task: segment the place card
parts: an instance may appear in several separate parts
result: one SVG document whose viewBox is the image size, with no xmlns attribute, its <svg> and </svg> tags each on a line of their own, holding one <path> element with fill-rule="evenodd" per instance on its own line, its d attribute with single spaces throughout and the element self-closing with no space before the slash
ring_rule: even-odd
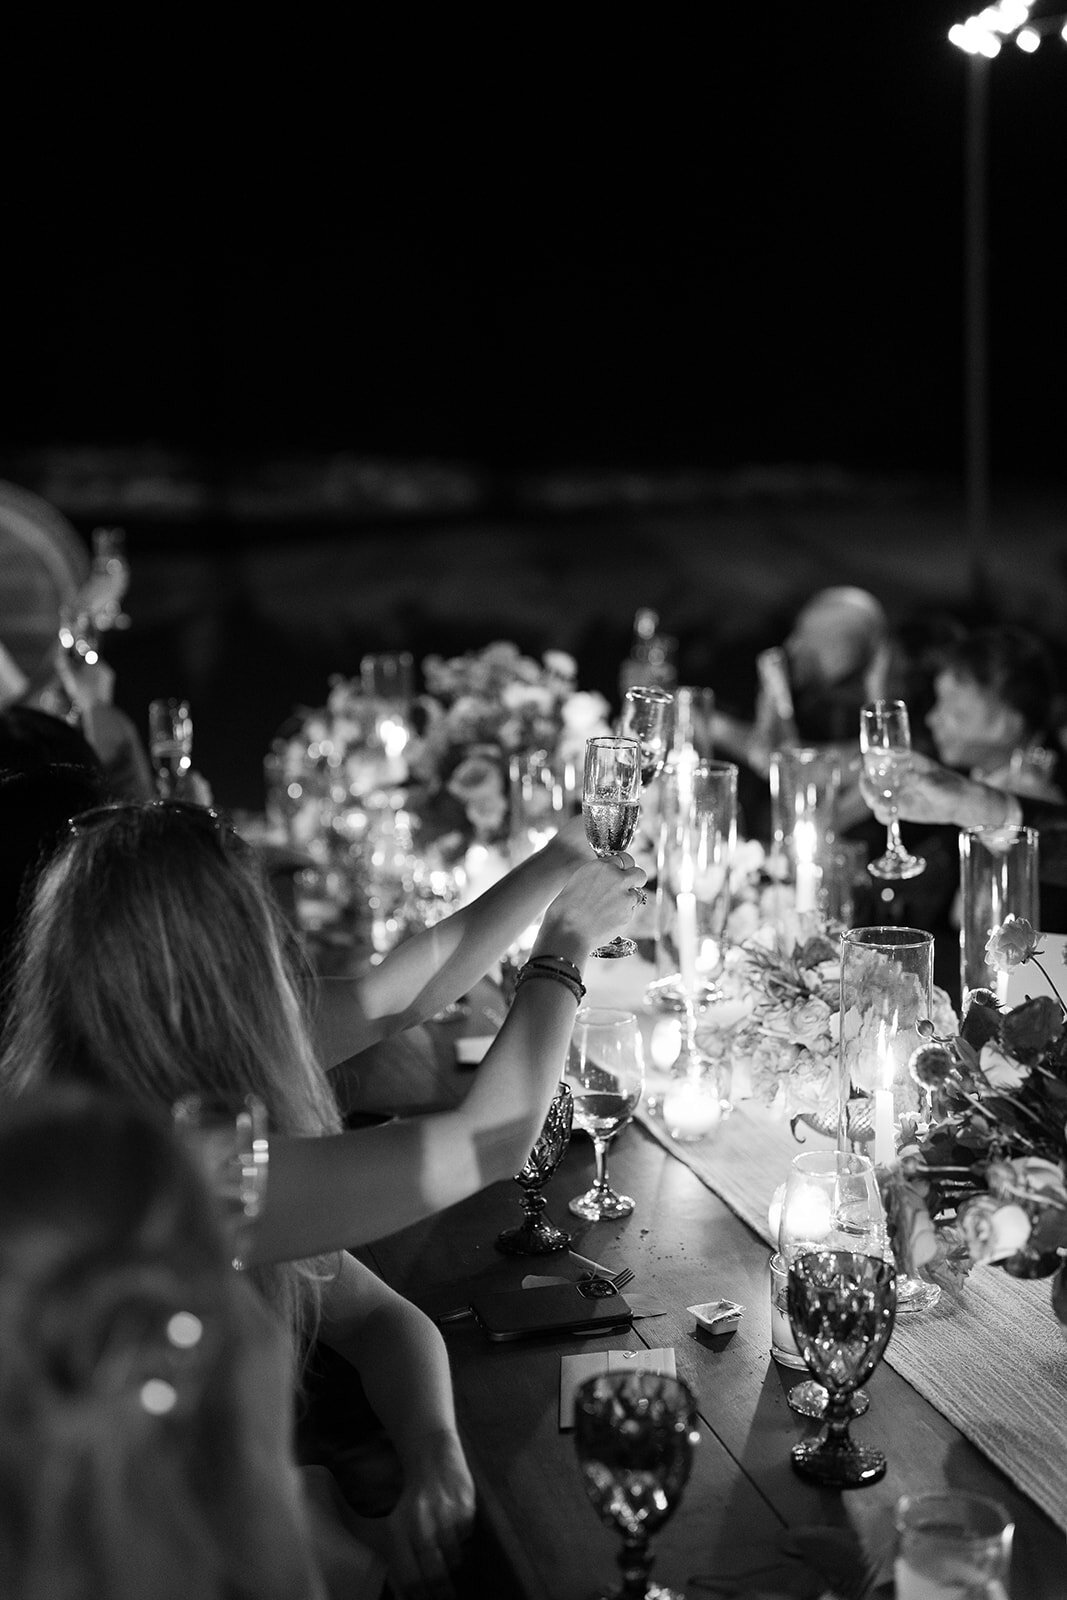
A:
<svg viewBox="0 0 1067 1600">
<path fill-rule="evenodd" d="M 575 1394 L 579 1385 L 588 1378 L 604 1372 L 639 1371 L 674 1377 L 676 1373 L 675 1351 L 673 1347 L 656 1349 L 622 1350 L 584 1352 L 561 1356 L 560 1371 L 559 1427 L 562 1432 L 574 1427 Z"/>
</svg>

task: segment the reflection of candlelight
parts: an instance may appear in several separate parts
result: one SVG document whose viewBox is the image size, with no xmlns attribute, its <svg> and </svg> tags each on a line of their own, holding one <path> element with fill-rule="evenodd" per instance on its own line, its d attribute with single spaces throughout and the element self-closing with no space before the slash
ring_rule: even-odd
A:
<svg viewBox="0 0 1067 1600">
<path fill-rule="evenodd" d="M 687 1077 L 672 1083 L 663 1100 L 663 1120 L 671 1137 L 682 1141 L 699 1139 L 714 1129 L 721 1120 L 722 1108 L 715 1085 L 697 1078 Z"/>
<path fill-rule="evenodd" d="M 696 896 L 691 892 L 679 891 L 677 898 L 678 940 L 680 974 L 684 991 L 690 997 L 695 996 L 697 976 L 697 927 Z"/>
<path fill-rule="evenodd" d="M 882 1021 L 879 1025 L 878 1078 L 874 1096 L 874 1160 L 876 1165 L 884 1166 L 892 1162 L 895 1154 L 894 1119 L 894 1106 L 892 1086 L 894 1063 L 886 1025 Z"/>
<path fill-rule="evenodd" d="M 795 909 L 799 912 L 814 912 L 817 908 L 818 870 L 815 863 L 816 831 L 814 823 L 807 820 L 798 820 L 794 828 L 793 837 L 796 868 Z"/>
<path fill-rule="evenodd" d="M 826 1238 L 831 1230 L 831 1201 L 825 1191 L 817 1187 L 797 1187 L 789 1197 L 783 1212 L 782 1225 L 788 1238 L 795 1243 L 818 1244 Z"/>
</svg>

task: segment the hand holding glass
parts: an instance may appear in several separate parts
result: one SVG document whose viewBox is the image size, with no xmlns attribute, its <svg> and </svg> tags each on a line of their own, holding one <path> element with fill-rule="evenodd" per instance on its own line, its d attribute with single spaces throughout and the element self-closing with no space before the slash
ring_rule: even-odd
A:
<svg viewBox="0 0 1067 1600">
<path fill-rule="evenodd" d="M 625 1216 L 634 1210 L 633 1198 L 615 1193 L 608 1180 L 607 1157 L 609 1144 L 628 1123 L 641 1098 L 644 1080 L 642 1044 L 635 1013 L 611 1008 L 584 1007 L 578 1010 L 563 1079 L 570 1088 L 573 1104 L 573 1126 L 590 1134 L 594 1142 L 596 1177 L 590 1189 L 570 1202 L 570 1212 L 589 1221 Z"/>
<path fill-rule="evenodd" d="M 902 842 L 896 812 L 896 794 L 901 781 L 909 766 L 911 754 L 910 724 L 906 704 L 899 700 L 877 700 L 863 707 L 860 714 L 860 744 L 866 778 L 890 814 L 887 830 L 887 849 L 882 856 L 868 864 L 868 872 L 875 877 L 890 880 L 906 880 L 919 875 L 926 869 L 925 859 L 908 853 Z"/>
<path fill-rule="evenodd" d="M 640 747 L 636 739 L 604 736 L 589 739 L 586 744 L 582 808 L 587 838 L 598 856 L 606 859 L 625 851 L 633 838 L 640 815 L 641 756 Z M 595 957 L 614 958 L 633 955 L 637 950 L 633 939 L 617 937 L 591 952 Z"/>
</svg>

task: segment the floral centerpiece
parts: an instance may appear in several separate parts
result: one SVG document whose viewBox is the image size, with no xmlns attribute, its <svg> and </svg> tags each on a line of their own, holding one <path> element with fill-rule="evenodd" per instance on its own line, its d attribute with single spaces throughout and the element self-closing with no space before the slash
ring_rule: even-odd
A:
<svg viewBox="0 0 1067 1600">
<path fill-rule="evenodd" d="M 1064 1007 L 1058 997 L 1039 995 L 1003 1012 L 991 991 L 975 991 L 959 1035 L 931 1038 L 913 1054 L 909 1068 L 927 1098 L 929 1116 L 903 1124 L 896 1163 L 881 1175 L 895 1250 L 911 1270 L 956 1283 L 976 1263 L 994 1264 L 1017 1277 L 1052 1277 L 1052 1304 L 1060 1320 L 1067 1322 L 1067 1035 Z M 1039 938 L 1027 920 L 1010 916 L 990 934 L 986 951 L 992 964 L 1005 973 L 1029 961 L 1041 968 Z"/>
<path fill-rule="evenodd" d="M 492 843 L 505 837 L 508 813 L 508 767 L 511 756 L 543 752 L 559 773 L 570 763 L 580 785 L 585 742 L 589 736 L 608 732 L 608 703 L 602 695 L 578 690 L 576 661 L 562 650 L 547 651 L 539 661 L 521 653 L 512 642 L 496 642 L 482 650 L 447 659 L 432 654 L 423 661 L 425 692 L 416 702 L 417 732 L 408 750 L 413 804 L 428 833 L 440 837 L 455 833 L 457 846 L 476 840 Z"/>
<path fill-rule="evenodd" d="M 818 913 L 779 908 L 771 921 L 757 920 L 767 909 L 758 890 L 754 900 L 743 886 L 727 926 L 738 932 L 757 924 L 744 938 L 728 947 L 719 985 L 724 999 L 706 1009 L 697 1036 L 728 1029 L 736 1077 L 748 1075 L 743 1088 L 757 1101 L 781 1104 L 795 1124 L 803 1120 L 825 1133 L 837 1129 L 841 1089 L 841 1035 L 855 1039 L 864 1025 L 857 1005 L 848 1004 L 842 1017 L 840 930 L 827 924 Z M 934 986 L 932 1019 L 939 1030 L 955 1029 L 957 1019 L 945 992 Z"/>
</svg>

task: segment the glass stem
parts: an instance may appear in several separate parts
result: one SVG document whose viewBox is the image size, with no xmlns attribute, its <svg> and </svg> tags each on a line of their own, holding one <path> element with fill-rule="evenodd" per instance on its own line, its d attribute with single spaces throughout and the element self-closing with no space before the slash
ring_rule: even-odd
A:
<svg viewBox="0 0 1067 1600">
<path fill-rule="evenodd" d="M 899 823 L 896 816 L 889 821 L 887 828 L 888 853 L 894 856 L 902 856 L 905 852 L 899 829 Z"/>
<path fill-rule="evenodd" d="M 826 1443 L 829 1448 L 838 1450 L 847 1448 L 849 1444 L 849 1426 L 851 1418 L 851 1408 L 848 1394 L 838 1390 L 829 1390 L 825 1415 L 826 1435 Z"/>
<path fill-rule="evenodd" d="M 649 1576 L 652 1564 L 647 1535 L 642 1532 L 626 1539 L 617 1560 L 623 1579 L 618 1600 L 646 1600 Z"/>
<path fill-rule="evenodd" d="M 594 1190 L 598 1196 L 603 1196 L 609 1192 L 607 1161 L 609 1140 L 598 1136 L 593 1137 L 595 1161 L 595 1171 Z"/>
</svg>

